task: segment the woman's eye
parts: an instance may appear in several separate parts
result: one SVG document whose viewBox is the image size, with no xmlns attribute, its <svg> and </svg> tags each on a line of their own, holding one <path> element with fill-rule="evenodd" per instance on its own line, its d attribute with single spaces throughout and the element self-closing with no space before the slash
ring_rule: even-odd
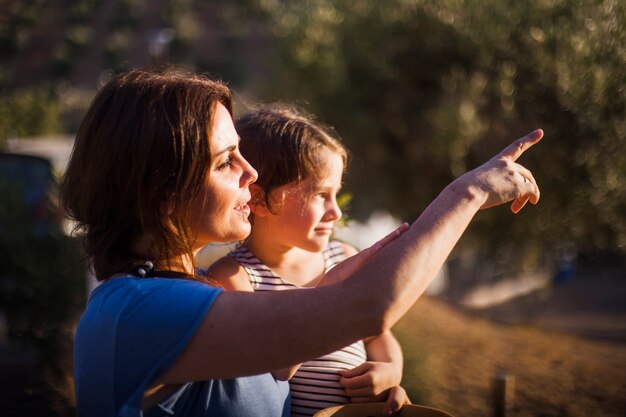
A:
<svg viewBox="0 0 626 417">
<path fill-rule="evenodd" d="M 223 170 L 230 166 L 232 164 L 232 160 L 231 158 L 227 158 L 223 163 L 219 164 L 216 168 L 218 170 Z"/>
</svg>

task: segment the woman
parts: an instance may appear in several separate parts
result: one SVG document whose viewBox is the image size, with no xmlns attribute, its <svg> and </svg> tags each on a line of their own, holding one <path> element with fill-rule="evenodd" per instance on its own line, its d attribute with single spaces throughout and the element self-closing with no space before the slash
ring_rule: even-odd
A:
<svg viewBox="0 0 626 417">
<path fill-rule="evenodd" d="M 263 293 L 223 292 L 196 277 L 192 254 L 207 243 L 239 240 L 249 235 L 249 187 L 257 174 L 238 152 L 238 137 L 233 126 L 230 92 L 222 83 L 173 71 L 134 70 L 111 79 L 96 96 L 80 128 L 62 188 L 62 203 L 85 234 L 85 246 L 101 285 L 94 291 L 79 325 L 75 343 L 75 380 L 79 415 L 100 416 L 214 415 L 255 416 L 288 415 L 287 386 L 274 380 L 267 372 L 296 364 L 389 329 L 421 295 L 477 211 L 510 201 L 515 213 L 528 202 L 537 203 L 540 193 L 531 173 L 513 161 L 543 136 L 540 129 L 516 141 L 493 159 L 449 184 L 410 227 L 405 227 L 333 269 L 324 279 L 337 283 L 313 289 Z M 388 401 L 390 410 L 399 408 L 403 393 L 394 392 Z"/>
</svg>

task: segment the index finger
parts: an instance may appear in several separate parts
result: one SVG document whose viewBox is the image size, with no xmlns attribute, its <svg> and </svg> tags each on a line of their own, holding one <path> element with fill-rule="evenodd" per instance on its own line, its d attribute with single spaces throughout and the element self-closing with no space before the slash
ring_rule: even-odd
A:
<svg viewBox="0 0 626 417">
<path fill-rule="evenodd" d="M 372 247 L 376 247 L 376 252 L 394 240 L 407 230 L 409 227 L 408 223 L 404 222 L 400 226 L 390 233 L 383 238 L 376 242 Z"/>
<path fill-rule="evenodd" d="M 406 231 L 409 227 L 408 223 L 404 223 L 386 236 L 371 246 L 341 262 L 334 267 L 325 275 L 323 280 L 317 285 L 320 286 L 330 285 L 339 282 L 355 272 L 365 264 L 370 259 L 376 255 L 382 248 L 390 243 Z"/>
<path fill-rule="evenodd" d="M 543 130 L 538 129 L 525 136 L 513 142 L 497 155 L 497 157 L 503 157 L 516 161 L 525 151 L 538 142 L 543 136 Z"/>
</svg>

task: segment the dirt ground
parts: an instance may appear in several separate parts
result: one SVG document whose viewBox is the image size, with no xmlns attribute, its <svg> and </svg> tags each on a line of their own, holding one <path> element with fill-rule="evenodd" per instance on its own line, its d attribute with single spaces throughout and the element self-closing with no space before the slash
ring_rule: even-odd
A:
<svg viewBox="0 0 626 417">
<path fill-rule="evenodd" d="M 525 417 L 572 416 L 609 416 L 622 417 L 626 415 L 626 299 L 626 275 L 622 269 L 591 275 L 580 273 L 570 281 L 490 309 L 470 312 L 433 298 L 422 298 L 394 330 L 402 344 L 406 360 L 404 382 L 414 402 L 440 408 L 458 416 L 492 416 L 492 381 L 497 372 L 508 374 L 513 400 L 506 416 Z"/>
<path fill-rule="evenodd" d="M 477 310 L 472 313 L 500 323 L 530 325 L 547 330 L 552 330 L 581 336 L 591 339 L 626 343 L 626 266 L 611 264 L 601 268 L 580 266 L 572 277 L 564 281 L 559 281 L 539 291 L 484 310 Z"/>
</svg>

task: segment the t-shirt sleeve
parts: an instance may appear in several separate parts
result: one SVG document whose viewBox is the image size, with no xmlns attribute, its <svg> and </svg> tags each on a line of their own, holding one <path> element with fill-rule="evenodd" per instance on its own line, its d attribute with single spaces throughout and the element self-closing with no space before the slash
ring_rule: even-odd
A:
<svg viewBox="0 0 626 417">
<path fill-rule="evenodd" d="M 116 389 L 127 391 L 115 393 L 117 398 L 130 398 L 129 402 L 121 408 L 122 414 L 135 414 L 124 412 L 127 407 L 134 408 L 133 404 L 140 404 L 144 391 L 156 378 L 170 367 L 187 345 L 215 300 L 222 290 L 202 283 L 185 280 L 169 280 L 146 280 L 138 282 L 136 296 L 126 306 L 118 324 L 116 347 Z M 130 387 L 126 381 L 135 381 Z M 142 381 L 138 386 L 136 381 Z"/>
</svg>

